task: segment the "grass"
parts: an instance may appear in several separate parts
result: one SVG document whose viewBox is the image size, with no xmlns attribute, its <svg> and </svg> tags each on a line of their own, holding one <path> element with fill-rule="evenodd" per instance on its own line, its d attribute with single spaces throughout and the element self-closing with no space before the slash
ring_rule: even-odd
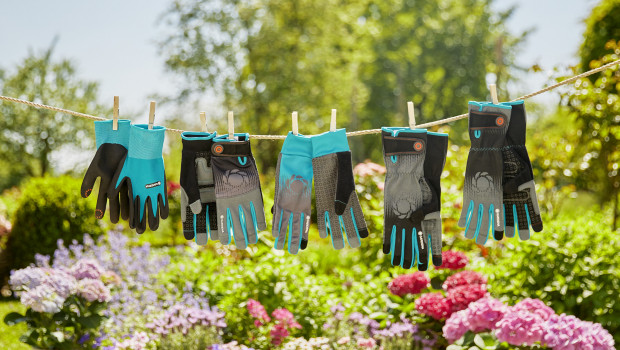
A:
<svg viewBox="0 0 620 350">
<path fill-rule="evenodd" d="M 12 301 L 0 300 L 0 349 L 7 350 L 29 350 L 30 347 L 20 342 L 19 338 L 22 333 L 26 331 L 26 324 L 21 324 L 13 326 L 8 326 L 3 322 L 5 315 L 11 312 L 25 312 L 25 307 L 18 301 Z"/>
</svg>

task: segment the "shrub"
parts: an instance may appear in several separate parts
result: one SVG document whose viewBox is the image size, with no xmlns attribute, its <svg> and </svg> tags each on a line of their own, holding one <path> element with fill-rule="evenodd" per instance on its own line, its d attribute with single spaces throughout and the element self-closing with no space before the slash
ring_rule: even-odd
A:
<svg viewBox="0 0 620 350">
<path fill-rule="evenodd" d="M 500 251 L 498 260 L 488 261 L 476 268 L 489 277 L 489 286 L 491 294 L 509 298 L 512 302 L 529 297 L 543 300 L 559 314 L 564 313 L 576 316 L 581 319 L 601 323 L 610 333 L 615 335 L 616 342 L 620 341 L 620 303 L 617 293 L 620 288 L 620 255 L 617 251 L 620 241 L 618 234 L 612 231 L 605 225 L 601 214 L 585 214 L 579 217 L 559 218 L 548 223 L 543 232 L 536 235 L 529 241 L 521 241 L 516 238 L 508 240 L 505 248 Z"/>
<path fill-rule="evenodd" d="M 31 179 L 24 187 L 16 210 L 14 215 L 12 231 L 7 243 L 7 248 L 2 254 L 10 253 L 9 263 L 0 272 L 0 281 L 5 279 L 10 269 L 22 268 L 33 262 L 35 253 L 48 255 L 54 252 L 58 238 L 71 243 L 73 239 L 80 241 L 86 231 L 94 235 L 102 234 L 102 230 L 97 223 L 94 215 L 96 198 L 82 199 L 79 189 L 82 181 L 65 176 L 61 177 L 48 177 Z"/>
</svg>

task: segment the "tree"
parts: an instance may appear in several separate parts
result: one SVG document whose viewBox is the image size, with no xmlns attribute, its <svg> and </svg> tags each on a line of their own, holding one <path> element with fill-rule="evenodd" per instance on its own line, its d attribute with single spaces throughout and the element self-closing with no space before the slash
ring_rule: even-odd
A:
<svg viewBox="0 0 620 350">
<path fill-rule="evenodd" d="M 584 39 L 579 51 L 580 59 L 580 71 L 586 71 L 591 69 L 591 62 L 598 60 L 605 55 L 608 51 L 605 46 L 609 40 L 620 38 L 620 0 L 602 0 L 592 11 L 588 18 L 585 20 L 586 26 L 584 33 Z M 595 75 L 590 78 L 591 82 L 595 81 L 598 75 Z"/>
<path fill-rule="evenodd" d="M 172 28 L 171 34 L 160 44 L 168 69 L 186 79 L 186 88 L 178 96 L 178 101 L 184 101 L 194 95 L 210 89 L 222 96 L 224 106 L 237 111 L 243 130 L 255 133 L 283 134 L 290 129 L 290 111 L 300 111 L 300 132 L 308 134 L 326 131 L 330 108 L 338 108 L 338 125 L 351 130 L 402 124 L 405 101 L 410 98 L 417 102 L 426 121 L 464 112 L 468 98 L 482 98 L 486 96 L 485 75 L 494 59 L 497 38 L 504 36 L 502 67 L 509 67 L 514 41 L 504 30 L 503 21 L 508 14 L 493 15 L 487 0 L 447 1 L 373 1 L 345 2 L 333 0 L 260 0 L 249 2 L 234 0 L 176 0 L 166 15 Z M 258 143 L 256 154 L 264 168 L 273 167 L 280 148 L 278 143 L 266 141 Z M 357 151 L 357 159 L 368 155 L 367 150 L 374 149 L 378 158 L 377 137 L 367 139 L 365 149 Z"/>
<path fill-rule="evenodd" d="M 10 102 L 0 102 L 0 164 L 0 189 L 17 184 L 26 177 L 42 176 L 52 171 L 51 154 L 69 146 L 90 147 L 91 135 L 93 131 L 91 121 L 85 119 L 72 117 L 59 113 Z M 54 43 L 48 49 L 39 54 L 31 53 L 11 72 L 0 75 L 0 93 L 4 95 L 92 114 L 100 113 L 105 110 L 96 103 L 98 84 L 77 79 L 74 64 L 68 60 L 54 61 L 52 58 Z"/>
</svg>

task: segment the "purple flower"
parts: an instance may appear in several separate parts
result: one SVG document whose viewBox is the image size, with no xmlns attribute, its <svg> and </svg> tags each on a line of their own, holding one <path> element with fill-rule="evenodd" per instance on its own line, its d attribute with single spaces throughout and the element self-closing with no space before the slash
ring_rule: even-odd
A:
<svg viewBox="0 0 620 350">
<path fill-rule="evenodd" d="M 515 305 L 512 309 L 519 310 L 524 310 L 536 314 L 546 321 L 553 315 L 555 314 L 554 310 L 548 306 L 541 300 L 537 299 L 526 298 Z"/>
<path fill-rule="evenodd" d="M 470 331 L 477 332 L 495 329 L 497 324 L 508 310 L 508 307 L 498 300 L 490 297 L 486 297 L 469 304 L 467 309 L 469 318 L 468 326 Z"/>
<path fill-rule="evenodd" d="M 110 290 L 105 286 L 101 280 L 95 279 L 86 278 L 78 281 L 78 294 L 85 299 L 90 302 L 97 301 L 102 302 L 106 302 L 111 299 Z"/>
<path fill-rule="evenodd" d="M 542 343 L 547 346 L 555 350 L 575 350 L 579 349 L 610 350 L 615 349 L 613 337 L 599 324 L 583 321 L 573 316 L 563 315 L 553 315 L 545 322 L 546 329 L 544 334 Z"/>
<path fill-rule="evenodd" d="M 75 278 L 79 280 L 87 278 L 90 279 L 99 279 L 104 272 L 101 266 L 96 260 L 84 258 L 79 260 L 74 264 L 70 270 L 70 272 Z"/>
<path fill-rule="evenodd" d="M 452 314 L 446 321 L 442 329 L 444 338 L 448 340 L 449 343 L 452 343 L 464 336 L 469 329 L 469 312 L 466 308 L 466 310 L 462 310 Z"/>
<path fill-rule="evenodd" d="M 63 307 L 65 299 L 60 296 L 48 285 L 41 285 L 22 293 L 20 297 L 21 303 L 26 306 L 37 312 L 47 313 L 51 313 L 53 314 L 59 312 Z"/>
<path fill-rule="evenodd" d="M 498 340 L 514 345 L 531 345 L 542 340 L 544 329 L 544 320 L 538 315 L 528 311 L 511 308 L 509 312 L 505 313 L 502 319 L 497 323 L 496 336 Z"/>
<path fill-rule="evenodd" d="M 9 282 L 12 288 L 20 297 L 20 301 L 26 306 L 31 308 L 37 312 L 55 313 L 61 310 L 67 297 L 75 293 L 76 287 L 76 282 L 74 278 L 62 270 L 50 268 L 28 267 L 13 272 Z"/>
</svg>

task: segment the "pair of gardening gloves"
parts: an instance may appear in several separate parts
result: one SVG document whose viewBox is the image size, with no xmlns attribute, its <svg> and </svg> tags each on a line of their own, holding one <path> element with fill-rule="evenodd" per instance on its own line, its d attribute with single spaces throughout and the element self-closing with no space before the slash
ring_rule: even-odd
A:
<svg viewBox="0 0 620 350">
<path fill-rule="evenodd" d="M 289 132 L 284 142 L 277 164 L 272 227 L 272 234 L 275 239 L 275 248 L 281 250 L 286 249 L 292 254 L 296 254 L 308 246 L 308 233 L 311 221 L 311 198 L 313 179 L 315 192 L 318 228 L 321 239 L 331 235 L 333 247 L 338 250 L 345 247 L 345 239 L 352 248 L 361 246 L 361 238 L 368 237 L 368 231 L 356 192 L 352 169 L 352 160 L 345 129 L 339 129 L 314 136 L 306 136 Z"/>
<path fill-rule="evenodd" d="M 536 232 L 542 231 L 543 225 L 536 195 L 531 163 L 525 146 L 526 134 L 526 116 L 524 101 L 520 101 L 495 104 L 484 102 L 469 102 L 469 132 L 471 143 L 465 176 L 463 206 L 458 225 L 465 228 L 465 236 L 476 241 L 479 245 L 484 245 L 491 233 L 496 240 L 500 240 L 504 237 L 514 237 L 517 232 L 522 241 L 530 238 L 530 227 Z"/>
<path fill-rule="evenodd" d="M 416 265 L 421 272 L 428 269 L 430 256 L 434 266 L 442 265 L 442 223 L 440 214 L 441 200 L 440 178 L 445 164 L 448 144 L 448 134 L 429 132 L 424 129 L 413 129 L 401 127 L 384 127 L 381 132 L 382 138 L 384 159 L 386 166 L 386 177 L 384 191 L 384 229 L 383 254 L 391 254 L 391 264 L 409 269 Z"/>
<path fill-rule="evenodd" d="M 181 188 L 181 213 L 184 237 L 188 240 L 194 239 L 198 245 L 206 245 L 209 239 L 230 245 L 232 238 L 237 249 L 246 249 L 248 245 L 257 243 L 259 231 L 266 229 L 263 201 L 258 172 L 251 150 L 249 134 L 245 133 L 234 134 L 234 139 L 229 139 L 228 135 L 217 136 L 216 133 L 196 132 L 184 132 L 181 137 L 183 145 L 180 182 Z"/>
<path fill-rule="evenodd" d="M 165 220 L 169 214 L 166 186 L 166 180 L 162 152 L 166 129 L 161 126 L 154 126 L 150 130 L 147 124 L 133 124 L 128 120 L 118 120 L 117 130 L 113 130 L 113 120 L 95 121 L 95 130 L 97 149 L 95 156 L 85 174 L 81 188 L 81 195 L 85 198 L 91 194 L 96 180 L 99 176 L 100 182 L 95 214 L 98 219 L 103 218 L 109 201 L 109 215 L 112 223 L 117 223 L 119 219 L 128 220 L 130 228 L 135 228 L 137 233 L 142 233 L 146 230 L 147 222 L 151 230 L 157 230 L 160 218 Z"/>
</svg>

